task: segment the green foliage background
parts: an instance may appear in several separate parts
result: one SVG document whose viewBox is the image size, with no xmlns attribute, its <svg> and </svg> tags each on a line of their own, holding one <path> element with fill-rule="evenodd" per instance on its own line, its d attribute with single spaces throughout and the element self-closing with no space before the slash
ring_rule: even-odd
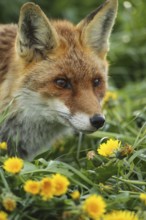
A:
<svg viewBox="0 0 146 220">
<path fill-rule="evenodd" d="M 109 55 L 110 65 L 111 63 L 110 72 L 110 79 L 116 86 L 121 87 L 125 86 L 129 81 L 136 81 L 143 80 L 146 75 L 145 71 L 146 67 L 146 21 L 145 23 L 146 15 L 146 5 L 145 0 L 136 1 L 132 0 L 127 1 L 119 0 L 119 10 L 117 19 L 111 39 L 111 49 Z M 77 23 L 89 13 L 103 2 L 102 0 L 59 0 L 61 1 L 55 0 L 34 0 L 35 3 L 39 4 L 48 17 L 58 19 L 62 18 L 71 20 L 72 22 Z M 22 4 L 29 2 L 26 0 L 0 0 L 0 23 L 17 23 L 19 15 L 19 11 Z"/>
</svg>

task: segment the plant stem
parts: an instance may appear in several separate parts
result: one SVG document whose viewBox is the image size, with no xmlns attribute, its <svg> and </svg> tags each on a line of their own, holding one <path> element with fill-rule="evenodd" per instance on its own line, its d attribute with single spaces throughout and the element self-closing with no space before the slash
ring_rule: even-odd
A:
<svg viewBox="0 0 146 220">
<path fill-rule="evenodd" d="M 113 137 L 118 139 L 122 139 L 129 142 L 134 142 L 135 140 L 135 138 L 130 137 L 127 135 L 120 134 L 111 132 L 97 131 L 99 132 L 96 132 L 92 134 L 91 134 L 88 136 L 95 137 L 100 137 L 98 138 L 106 137 L 110 138 Z"/>
<path fill-rule="evenodd" d="M 3 171 L 0 167 L 0 173 L 2 181 L 6 189 L 10 192 L 11 191 L 7 182 L 4 176 Z"/>
<path fill-rule="evenodd" d="M 82 140 L 83 134 L 81 131 L 79 134 L 78 146 L 77 151 L 77 160 L 79 160 L 81 147 Z"/>
<path fill-rule="evenodd" d="M 112 177 L 115 179 L 126 183 L 138 185 L 146 185 L 146 182 L 141 181 L 131 180 L 122 179 L 117 177 Z"/>
</svg>

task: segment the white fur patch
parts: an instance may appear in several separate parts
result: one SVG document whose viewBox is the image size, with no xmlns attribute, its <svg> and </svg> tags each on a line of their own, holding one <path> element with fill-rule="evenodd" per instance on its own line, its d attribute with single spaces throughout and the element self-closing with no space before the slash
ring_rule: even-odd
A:
<svg viewBox="0 0 146 220">
<path fill-rule="evenodd" d="M 17 101 L 17 109 L 23 112 L 23 116 L 32 120 L 34 119 L 41 120 L 42 117 L 51 122 L 54 121 L 59 121 L 64 119 L 62 118 L 67 118 L 70 116 L 70 112 L 68 108 L 65 106 L 63 102 L 56 98 L 43 98 L 39 93 L 26 89 L 22 89 L 18 95 L 17 93 L 15 97 Z"/>
<path fill-rule="evenodd" d="M 76 114 L 72 116 L 69 120 L 70 124 L 76 129 L 80 131 L 86 132 L 90 132 L 95 130 L 95 128 L 91 125 L 90 120 L 90 116 L 84 113 L 76 113 Z"/>
</svg>

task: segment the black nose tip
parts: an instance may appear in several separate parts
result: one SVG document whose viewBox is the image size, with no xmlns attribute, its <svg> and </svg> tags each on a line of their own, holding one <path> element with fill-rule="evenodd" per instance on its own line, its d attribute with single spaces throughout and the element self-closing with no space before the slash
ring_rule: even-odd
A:
<svg viewBox="0 0 146 220">
<path fill-rule="evenodd" d="M 91 125 L 97 129 L 103 126 L 105 121 L 105 120 L 104 116 L 102 116 L 97 114 L 95 115 L 91 118 L 90 119 Z"/>
</svg>

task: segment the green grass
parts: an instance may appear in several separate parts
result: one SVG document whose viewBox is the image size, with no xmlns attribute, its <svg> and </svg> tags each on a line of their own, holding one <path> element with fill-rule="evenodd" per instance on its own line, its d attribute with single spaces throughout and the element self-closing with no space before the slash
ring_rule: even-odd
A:
<svg viewBox="0 0 146 220">
<path fill-rule="evenodd" d="M 91 218 L 83 212 L 82 205 L 88 196 L 94 194 L 101 195 L 106 203 L 106 212 L 109 213 L 114 210 L 128 210 L 136 213 L 138 220 L 146 220 L 146 205 L 141 201 L 139 197 L 141 193 L 146 193 L 146 94 L 146 86 L 144 81 L 137 84 L 132 84 L 119 91 L 114 90 L 117 94 L 117 99 L 108 101 L 104 107 L 104 111 L 106 118 L 106 124 L 103 129 L 93 134 L 89 135 L 76 134 L 72 137 L 67 137 L 57 142 L 50 151 L 38 156 L 32 163 L 25 161 L 24 167 L 19 174 L 15 175 L 5 172 L 2 166 L 7 157 L 1 149 L 0 161 L 1 165 L 0 172 L 0 210 L 7 212 L 10 220 L 24 219 L 33 220 L 40 219 L 44 220 L 63 219 L 71 220 L 75 219 L 79 220 L 83 219 L 87 220 Z M 67 192 L 63 195 L 59 197 L 54 197 L 47 201 L 43 201 L 39 195 L 33 196 L 23 191 L 23 186 L 28 179 L 39 180 L 46 176 L 50 176 L 55 173 L 59 173 L 67 177 L 71 183 Z M 100 144 L 111 138 L 118 139 L 121 143 L 121 147 L 116 154 L 110 157 L 105 157 L 98 155 L 97 150 Z M 11 212 L 7 211 L 2 205 L 4 198 L 11 196 L 17 203 L 17 207 Z M 74 190 L 79 190 L 81 195 L 79 199 L 75 201 L 70 196 Z M 88 158 L 91 151 L 95 154 L 92 159 Z M 99 219 L 104 220 L 104 216 Z M 133 220 L 131 217 L 127 220 Z"/>
</svg>

